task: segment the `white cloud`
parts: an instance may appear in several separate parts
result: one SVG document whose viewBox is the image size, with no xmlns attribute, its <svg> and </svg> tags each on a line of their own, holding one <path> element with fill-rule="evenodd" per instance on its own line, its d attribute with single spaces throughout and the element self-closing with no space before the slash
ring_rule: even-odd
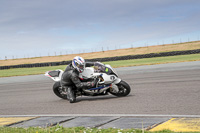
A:
<svg viewBox="0 0 200 133">
<path fill-rule="evenodd" d="M 141 1 L 135 0 L 94 0 L 96 1 L 88 0 L 78 0 L 74 1 L 70 0 L 36 0 L 32 1 L 22 0 L 0 0 L 0 45 L 4 50 L 0 52 L 0 56 L 4 56 L 9 53 L 9 49 L 13 53 L 17 55 L 29 53 L 29 49 L 39 49 L 38 52 L 46 51 L 62 50 L 63 48 L 76 49 L 83 49 L 86 47 L 94 48 L 100 45 L 122 45 L 131 43 L 137 41 L 151 40 L 152 39 L 157 40 L 192 32 L 200 31 L 200 17 L 199 13 L 200 9 L 199 5 L 200 1 L 190 0 L 166 0 L 162 1 L 158 0 L 148 0 L 150 1 L 142 0 Z"/>
</svg>

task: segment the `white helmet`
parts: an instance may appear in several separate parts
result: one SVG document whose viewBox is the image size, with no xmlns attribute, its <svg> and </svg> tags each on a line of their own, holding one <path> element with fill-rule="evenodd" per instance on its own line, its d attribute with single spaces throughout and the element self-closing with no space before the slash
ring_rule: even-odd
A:
<svg viewBox="0 0 200 133">
<path fill-rule="evenodd" d="M 82 73 L 84 71 L 85 67 L 85 60 L 81 57 L 77 56 L 73 58 L 75 59 L 72 60 L 72 65 L 78 72 Z"/>
</svg>

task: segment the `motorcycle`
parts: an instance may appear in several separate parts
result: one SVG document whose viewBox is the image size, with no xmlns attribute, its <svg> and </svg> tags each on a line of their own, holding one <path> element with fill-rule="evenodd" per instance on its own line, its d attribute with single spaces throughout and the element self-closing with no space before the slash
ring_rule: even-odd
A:
<svg viewBox="0 0 200 133">
<path fill-rule="evenodd" d="M 95 62 L 97 63 L 94 63 L 94 67 L 86 67 L 83 72 L 79 74 L 79 77 L 81 81 L 89 81 L 95 79 L 93 78 L 98 78 L 98 80 L 95 88 L 77 90 L 74 84 L 72 87 L 74 91 L 75 95 L 75 97 L 82 96 L 91 96 L 108 95 L 109 93 L 115 96 L 120 97 L 126 96 L 130 93 L 131 89 L 128 83 L 127 83 L 121 79 L 119 77 L 117 73 L 111 66 L 107 64 L 105 65 L 99 62 Z M 45 76 L 49 77 L 56 82 L 54 83 L 53 87 L 53 92 L 59 97 L 63 99 L 67 99 L 67 91 L 62 88 L 60 82 L 62 77 L 63 71 L 59 69 L 60 70 L 48 71 L 45 74 Z"/>
</svg>

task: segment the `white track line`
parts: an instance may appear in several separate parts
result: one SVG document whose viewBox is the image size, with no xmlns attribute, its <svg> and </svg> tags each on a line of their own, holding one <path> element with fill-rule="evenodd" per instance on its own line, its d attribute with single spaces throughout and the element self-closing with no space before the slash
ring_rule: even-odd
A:
<svg viewBox="0 0 200 133">
<path fill-rule="evenodd" d="M 39 114 L 37 115 L 0 115 L 0 117 L 46 117 L 50 116 L 48 117 L 64 116 L 79 117 L 90 116 L 88 117 L 101 116 L 108 116 L 112 117 L 110 116 L 125 117 L 130 117 L 128 116 L 133 117 L 194 117 L 192 118 L 196 117 L 200 117 L 200 115 L 163 115 L 159 114 L 161 115 L 147 114 Z"/>
</svg>

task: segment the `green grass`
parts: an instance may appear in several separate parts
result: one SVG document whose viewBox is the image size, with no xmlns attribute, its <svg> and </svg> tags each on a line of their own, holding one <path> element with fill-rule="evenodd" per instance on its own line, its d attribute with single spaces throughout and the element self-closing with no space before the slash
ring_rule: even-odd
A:
<svg viewBox="0 0 200 133">
<path fill-rule="evenodd" d="M 93 128 L 86 128 L 82 127 L 66 128 L 62 127 L 62 126 L 57 125 L 53 127 L 43 128 L 36 127 L 34 128 L 32 127 L 26 128 L 4 127 L 0 127 L 0 132 L 3 133 L 144 133 L 142 132 L 147 133 L 178 133 L 180 132 L 175 132 L 167 130 L 159 131 L 155 132 L 145 131 L 138 129 L 117 129 L 111 128 L 107 129 Z M 193 132 L 196 133 L 200 133 L 200 132 Z"/>
<path fill-rule="evenodd" d="M 106 63 L 111 65 L 113 67 L 122 67 L 133 66 L 150 65 L 160 64 L 171 63 L 181 62 L 196 61 L 200 61 L 200 54 L 193 54 L 191 55 L 182 55 L 176 56 L 162 57 L 148 58 L 140 59 L 130 60 L 116 61 L 106 62 Z"/>
<path fill-rule="evenodd" d="M 30 75 L 43 74 L 47 71 L 53 70 L 60 69 L 64 70 L 66 66 L 67 65 L 62 65 L 60 66 L 56 66 L 46 67 L 42 67 L 26 68 L 22 68 L 10 69 L 0 70 L 0 77 L 4 77 L 19 76 Z"/>
<path fill-rule="evenodd" d="M 200 61 L 200 54 L 193 54 L 189 55 L 181 55 L 177 56 L 161 57 L 152 58 L 138 59 L 128 60 L 118 61 L 104 62 L 102 63 L 109 64 L 113 67 L 123 67 L 132 66 L 149 65 L 159 64 L 170 63 L 180 62 L 195 61 Z M 30 75 L 43 74 L 47 71 L 53 70 L 60 69 L 64 70 L 66 66 L 67 65 L 62 65 L 60 66 L 43 67 L 27 68 L 20 68 L 14 69 L 0 70 L 0 77 L 6 77 L 17 76 Z"/>
</svg>

